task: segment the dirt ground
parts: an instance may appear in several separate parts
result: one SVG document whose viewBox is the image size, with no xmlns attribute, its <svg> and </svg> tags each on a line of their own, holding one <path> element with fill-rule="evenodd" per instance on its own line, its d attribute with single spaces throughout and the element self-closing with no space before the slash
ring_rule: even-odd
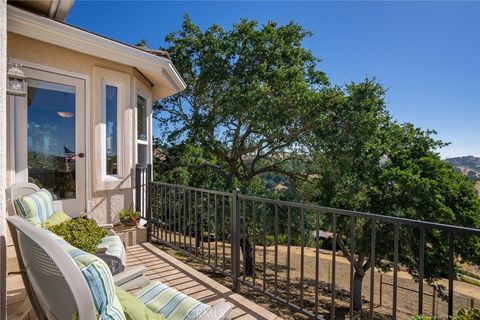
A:
<svg viewBox="0 0 480 320">
<path fill-rule="evenodd" d="M 332 252 L 327 250 L 319 250 L 318 294 L 316 294 L 316 249 L 304 247 L 303 287 L 301 283 L 302 274 L 301 261 L 301 248 L 296 246 L 290 246 L 290 268 L 288 268 L 287 246 L 278 246 L 277 267 L 275 269 L 275 246 L 265 246 L 265 269 L 263 264 L 264 260 L 264 246 L 255 246 L 255 277 L 242 277 L 243 281 L 261 290 L 265 287 L 266 290 L 281 299 L 287 300 L 311 312 L 316 312 L 326 318 L 331 318 L 332 276 Z M 336 298 L 335 319 L 349 319 L 350 265 L 347 259 L 337 253 L 336 257 L 335 280 L 335 292 Z M 408 273 L 400 270 L 398 274 L 397 305 L 397 319 L 409 319 L 418 312 L 418 285 Z M 391 319 L 393 304 L 393 273 L 384 274 L 375 269 L 374 282 L 374 319 Z M 227 273 L 230 269 L 230 257 L 231 249 L 228 243 L 223 249 L 223 243 L 213 241 L 203 243 L 203 255 L 201 250 L 196 252 L 197 258 L 222 270 L 224 261 Z M 242 294 L 286 319 L 302 319 L 306 317 L 300 313 L 295 313 L 287 307 L 242 284 Z M 454 281 L 454 309 L 470 307 L 473 301 L 475 306 L 480 306 L 480 288 L 464 282 Z M 187 256 L 166 246 L 161 247 L 165 251 L 225 285 L 231 288 L 231 278 L 223 275 Z M 424 284 L 424 314 L 435 315 L 442 319 L 446 318 L 447 308 L 447 303 L 434 295 L 432 288 Z M 356 313 L 354 319 L 368 319 L 370 304 L 370 270 L 363 280 L 363 295 L 364 301 L 363 312 Z M 192 253 L 196 250 L 190 251 L 190 238 L 178 235 L 172 237 L 172 242 Z M 438 283 L 447 286 L 447 280 L 443 279 Z M 315 311 L 315 302 L 318 298 L 318 309 Z M 287 288 L 287 276 L 290 280 Z M 192 244 L 196 241 L 192 238 Z"/>
</svg>

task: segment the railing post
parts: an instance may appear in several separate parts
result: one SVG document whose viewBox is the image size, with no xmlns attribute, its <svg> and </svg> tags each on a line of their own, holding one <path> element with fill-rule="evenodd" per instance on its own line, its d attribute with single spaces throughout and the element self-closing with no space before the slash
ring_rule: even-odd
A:
<svg viewBox="0 0 480 320">
<path fill-rule="evenodd" d="M 140 164 L 136 164 L 135 175 L 135 211 L 139 212 L 143 216 L 144 213 L 142 212 L 141 207 L 142 202 L 141 195 L 141 171 L 142 171 L 139 165 Z"/>
<path fill-rule="evenodd" d="M 149 243 L 151 239 L 152 225 L 152 207 L 151 200 L 152 190 L 151 186 L 152 176 L 152 164 L 148 164 L 147 166 L 146 177 L 146 194 L 145 199 L 146 203 L 146 207 L 147 229 L 147 240 Z"/>
<path fill-rule="evenodd" d="M 239 292 L 240 286 L 239 278 L 240 276 L 240 216 L 239 193 L 239 189 L 234 189 L 232 193 L 232 237 L 231 248 L 232 264 L 233 292 Z"/>
<path fill-rule="evenodd" d="M 382 306 L 383 300 L 383 274 L 380 274 L 380 280 L 379 284 L 380 282 L 379 295 L 379 306 Z"/>
</svg>

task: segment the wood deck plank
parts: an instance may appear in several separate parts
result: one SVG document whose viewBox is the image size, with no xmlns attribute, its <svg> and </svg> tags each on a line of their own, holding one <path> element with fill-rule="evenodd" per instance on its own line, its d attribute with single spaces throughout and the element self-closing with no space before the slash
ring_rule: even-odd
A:
<svg viewBox="0 0 480 320">
<path fill-rule="evenodd" d="M 127 248 L 127 254 L 129 265 L 137 264 L 144 265 L 147 269 L 146 275 L 151 281 L 158 280 L 176 289 L 192 296 L 203 302 L 211 305 L 220 300 L 226 301 L 232 305 L 233 309 L 230 315 L 230 319 L 241 319 L 280 320 L 281 318 L 271 312 L 240 295 L 233 292 L 226 287 L 184 263 L 174 258 L 150 243 L 143 243 L 138 245 L 132 246 Z"/>
</svg>

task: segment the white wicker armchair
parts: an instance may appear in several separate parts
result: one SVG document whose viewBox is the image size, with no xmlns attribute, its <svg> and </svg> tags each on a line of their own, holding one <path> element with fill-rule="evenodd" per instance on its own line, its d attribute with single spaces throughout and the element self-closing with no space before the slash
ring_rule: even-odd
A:
<svg viewBox="0 0 480 320">
<path fill-rule="evenodd" d="M 117 284 L 123 286 L 127 289 L 144 286 L 148 281 L 143 275 L 146 271 L 145 266 L 138 266 L 128 267 L 124 268 L 123 266 L 119 273 L 115 274 L 114 278 Z M 38 186 L 32 183 L 21 182 L 12 185 L 6 189 L 7 210 L 10 215 L 18 215 L 14 203 L 15 200 L 22 196 L 29 195 L 40 190 Z M 97 255 L 106 261 L 110 265 L 107 258 L 108 256 L 105 251 L 105 248 L 99 248 Z M 99 224 L 99 226 L 104 228 L 113 232 L 113 225 L 109 224 Z M 126 252 L 120 257 L 123 265 L 126 265 Z"/>
<path fill-rule="evenodd" d="M 38 319 L 72 319 L 74 315 L 79 320 L 89 320 L 96 319 L 96 313 L 92 296 L 87 283 L 80 270 L 67 252 L 54 240 L 47 235 L 40 229 L 35 227 L 19 216 L 13 216 L 7 218 L 15 247 L 18 261 L 27 292 Z M 231 309 L 231 305 L 222 301 L 217 303 L 197 320 L 218 320 L 226 318 Z"/>
</svg>

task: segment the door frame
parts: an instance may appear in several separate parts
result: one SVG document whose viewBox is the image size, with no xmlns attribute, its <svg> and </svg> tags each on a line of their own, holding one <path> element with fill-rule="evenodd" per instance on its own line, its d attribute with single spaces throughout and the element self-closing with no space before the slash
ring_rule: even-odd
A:
<svg viewBox="0 0 480 320">
<path fill-rule="evenodd" d="M 84 190 L 85 194 L 85 207 L 87 215 L 92 211 L 92 190 L 91 186 L 92 180 L 92 175 L 91 160 L 93 156 L 91 148 L 90 132 L 91 110 L 91 78 L 89 75 L 73 72 L 58 68 L 40 64 L 28 61 L 9 57 L 9 61 L 13 63 L 18 63 L 25 67 L 39 71 L 56 74 L 61 76 L 65 76 L 79 79 L 84 81 L 85 85 L 84 92 L 84 119 L 85 171 L 85 178 L 84 176 L 85 186 Z M 21 98 L 12 96 L 8 99 L 9 105 L 10 122 L 9 120 L 10 128 L 9 132 L 10 138 L 10 156 L 11 178 L 12 184 L 16 182 L 16 169 L 15 167 L 16 155 L 15 110 Z"/>
</svg>

